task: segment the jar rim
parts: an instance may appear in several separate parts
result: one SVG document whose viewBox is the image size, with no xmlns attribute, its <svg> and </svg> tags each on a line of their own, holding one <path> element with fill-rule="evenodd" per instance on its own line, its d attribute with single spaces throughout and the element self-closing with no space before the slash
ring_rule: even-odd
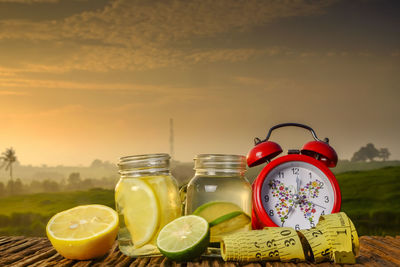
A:
<svg viewBox="0 0 400 267">
<path fill-rule="evenodd" d="M 241 155 L 225 154 L 198 154 L 194 159 L 195 165 L 194 163 L 194 168 L 196 171 L 211 170 L 217 170 L 231 172 L 245 171 L 246 167 L 246 157 Z"/>
<path fill-rule="evenodd" d="M 166 153 L 155 153 L 153 154 L 144 154 L 134 155 L 124 156 L 120 158 L 120 163 L 126 163 L 131 161 L 135 161 L 151 159 L 170 159 L 170 155 Z"/>
<path fill-rule="evenodd" d="M 245 160 L 246 158 L 246 157 L 242 155 L 232 154 L 199 154 L 194 157 L 194 160 L 199 159 L 208 159 L 213 160 L 211 159 L 224 160 Z"/>
<path fill-rule="evenodd" d="M 119 163 L 117 164 L 119 168 L 119 173 L 122 175 L 128 175 L 148 173 L 165 172 L 169 172 L 170 160 L 170 155 L 165 153 L 159 153 L 155 154 L 146 154 L 136 155 L 121 157 Z"/>
</svg>

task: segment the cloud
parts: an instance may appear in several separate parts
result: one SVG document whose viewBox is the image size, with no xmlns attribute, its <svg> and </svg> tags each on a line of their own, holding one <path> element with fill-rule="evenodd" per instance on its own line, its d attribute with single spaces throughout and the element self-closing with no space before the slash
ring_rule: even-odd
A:
<svg viewBox="0 0 400 267">
<path fill-rule="evenodd" d="M 198 101 L 204 98 L 202 94 L 204 88 L 196 87 L 188 87 L 161 85 L 156 85 L 136 83 L 129 83 L 107 82 L 102 81 L 96 82 L 88 82 L 64 80 L 44 79 L 35 79 L 25 77 L 17 72 L 17 76 L 3 77 L 0 76 L 0 88 L 8 88 L 4 90 L 0 89 L 0 96 L 16 96 L 31 95 L 39 98 L 43 96 L 53 98 L 59 98 L 61 94 L 68 94 L 72 91 L 85 91 L 90 94 L 95 95 L 102 93 L 107 94 L 111 93 L 113 97 L 131 98 L 133 100 L 127 105 L 118 105 L 118 110 L 123 110 L 141 107 L 143 108 L 151 106 L 157 107 L 162 105 L 166 106 L 188 101 Z M 142 101 L 144 99 L 151 99 L 151 102 Z"/>
<path fill-rule="evenodd" d="M 11 88 L 20 89 L 22 88 L 35 90 L 36 89 L 63 89 L 74 90 L 97 91 L 111 91 L 130 92 L 128 91 L 136 92 L 145 91 L 160 92 L 167 89 L 166 87 L 162 87 L 149 85 L 143 85 L 111 83 L 106 83 L 102 82 L 96 83 L 82 82 L 78 82 L 58 80 L 53 80 L 49 79 L 45 80 L 35 79 L 31 79 L 23 77 L 0 77 L 0 87 L 5 88 Z M 0 91 L 0 95 L 22 95 L 27 94 L 22 92 L 14 91 Z"/>
<path fill-rule="evenodd" d="M 391 55 L 393 57 L 399 57 L 400 55 L 400 50 L 396 50 L 392 52 Z"/>
<path fill-rule="evenodd" d="M 262 79 L 253 77 L 239 76 L 233 78 L 234 81 L 247 86 L 257 86 L 266 85 L 266 81 Z"/>
<path fill-rule="evenodd" d="M 60 1 L 58 0 L 0 0 L 0 3 L 15 3 L 26 4 L 43 3 L 57 3 Z"/>
<path fill-rule="evenodd" d="M 259 49 L 236 48 L 226 47 L 211 50 L 205 47 L 196 47 L 195 39 L 207 38 L 212 42 L 213 38 L 218 38 L 221 33 L 239 34 L 252 28 L 278 19 L 296 16 L 307 16 L 321 13 L 336 0 L 311 2 L 307 0 L 287 1 L 241 0 L 222 0 L 218 1 L 206 0 L 195 0 L 191 1 L 177 0 L 160 1 L 116 0 L 99 10 L 83 12 L 63 19 L 57 20 L 38 21 L 15 19 L 0 20 L 0 40 L 17 41 L 30 41 L 34 47 L 40 47 L 39 42 L 48 42 L 69 50 L 69 55 L 54 63 L 44 62 L 25 62 L 25 65 L 39 65 L 37 71 L 48 72 L 58 72 L 74 70 L 108 71 L 113 70 L 143 70 L 190 64 L 224 61 L 229 62 L 241 61 L 261 55 L 272 55 L 280 52 L 279 48 Z M 14 2 L 34 3 L 46 0 L 14 0 Z M 47 0 L 52 2 L 57 0 Z"/>
<path fill-rule="evenodd" d="M 216 49 L 207 51 L 193 52 L 185 57 L 186 59 L 194 63 L 203 62 L 217 62 L 222 61 L 231 62 L 235 62 L 247 60 L 250 58 L 259 56 L 264 55 L 275 55 L 279 53 L 283 50 L 282 48 L 272 47 L 274 48 L 256 49 Z"/>
<path fill-rule="evenodd" d="M 114 2 L 103 10 L 94 12 L 86 12 L 66 19 L 63 25 L 66 36 L 101 40 L 107 43 L 131 46 L 154 44 L 161 44 L 172 41 L 176 41 L 195 36 L 210 36 L 220 33 L 232 31 L 243 31 L 251 27 L 269 22 L 276 19 L 297 16 L 305 16 L 319 14 L 335 1 L 316 1 L 310 2 L 305 0 L 291 1 L 236 0 L 238 1 L 226 0 L 215 1 L 211 0 L 197 0 L 191 1 L 177 0 L 148 2 L 142 1 L 120 0 Z"/>
<path fill-rule="evenodd" d="M 19 20 L 1 20 L 1 29 L 0 38 L 13 38 L 47 40 L 55 40 L 68 38 L 82 40 L 97 40 L 103 43 L 124 45 L 128 47 L 149 46 L 164 44 L 171 41 L 175 42 L 191 37 L 212 36 L 219 33 L 234 31 L 243 31 L 257 25 L 264 24 L 276 19 L 297 16 L 305 16 L 319 14 L 336 0 L 310 2 L 306 0 L 286 1 L 242 0 L 235 1 L 231 0 L 214 1 L 210 0 L 195 0 L 191 1 L 177 0 L 162 1 L 116 0 L 101 10 L 89 11 L 74 15 L 62 20 L 47 21 L 39 22 Z M 15 0 L 13 1 L 30 2 L 43 1 L 56 2 L 56 0 Z"/>
<path fill-rule="evenodd" d="M 0 88 L 0 96 L 17 96 L 28 95 L 28 93 L 27 92 L 17 91 L 1 90 Z"/>
</svg>

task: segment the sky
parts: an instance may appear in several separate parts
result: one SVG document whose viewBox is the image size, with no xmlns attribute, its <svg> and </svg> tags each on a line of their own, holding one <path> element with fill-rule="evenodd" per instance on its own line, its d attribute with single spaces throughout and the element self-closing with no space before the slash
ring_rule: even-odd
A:
<svg viewBox="0 0 400 267">
<path fill-rule="evenodd" d="M 298 122 L 311 126 L 320 138 L 329 137 L 331 146 L 336 150 L 340 159 L 350 159 L 353 153 L 371 141 L 378 148 L 388 148 L 392 159 L 400 159 L 400 15 L 400 2 L 395 0 L 314 1 L 304 0 L 172 0 L 149 1 L 127 0 L 0 0 L 0 151 L 13 147 L 21 164 L 42 165 L 86 165 L 97 159 L 117 162 L 120 156 L 162 152 L 169 153 L 170 117 L 174 125 L 174 159 L 189 162 L 199 153 L 247 154 L 253 146 L 254 137 L 264 138 L 270 127 L 282 122 Z M 282 128 L 272 133 L 271 140 L 279 143 L 284 150 L 300 148 L 312 138 L 309 132 L 295 128 Z"/>
</svg>

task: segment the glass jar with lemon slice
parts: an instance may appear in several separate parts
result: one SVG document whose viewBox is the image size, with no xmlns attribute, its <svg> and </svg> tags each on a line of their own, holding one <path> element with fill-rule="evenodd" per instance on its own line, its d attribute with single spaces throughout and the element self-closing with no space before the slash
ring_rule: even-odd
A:
<svg viewBox="0 0 400 267">
<path fill-rule="evenodd" d="M 185 214 L 192 214 L 201 216 L 209 222 L 210 226 L 210 242 L 220 242 L 223 235 L 229 234 L 234 232 L 250 230 L 251 226 L 252 192 L 250 184 L 244 175 L 246 170 L 246 157 L 238 155 L 210 154 L 202 154 L 195 157 L 195 175 L 190 181 L 187 186 Z"/>
<path fill-rule="evenodd" d="M 179 216 L 181 212 L 181 205 L 178 190 L 177 182 L 170 173 L 169 164 L 170 156 L 167 154 L 149 154 L 124 157 L 121 158 L 118 165 L 119 167 L 120 179 L 115 188 L 115 195 L 116 209 L 119 215 L 119 221 L 120 225 L 118 235 L 118 240 L 120 251 L 126 255 L 134 257 L 141 256 L 151 256 L 159 254 L 156 244 L 156 240 L 159 232 L 165 225 Z"/>
</svg>

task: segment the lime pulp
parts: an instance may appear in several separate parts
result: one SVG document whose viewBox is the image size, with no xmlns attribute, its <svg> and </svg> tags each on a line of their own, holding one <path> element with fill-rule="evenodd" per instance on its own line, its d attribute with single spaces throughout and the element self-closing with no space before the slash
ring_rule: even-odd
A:
<svg viewBox="0 0 400 267">
<path fill-rule="evenodd" d="M 162 254 L 171 259 L 179 262 L 192 260 L 200 256 L 206 250 L 209 243 L 210 235 L 208 222 L 202 217 L 194 215 L 189 215 L 187 216 L 182 216 L 167 224 L 160 232 L 157 239 L 157 246 Z"/>
</svg>

